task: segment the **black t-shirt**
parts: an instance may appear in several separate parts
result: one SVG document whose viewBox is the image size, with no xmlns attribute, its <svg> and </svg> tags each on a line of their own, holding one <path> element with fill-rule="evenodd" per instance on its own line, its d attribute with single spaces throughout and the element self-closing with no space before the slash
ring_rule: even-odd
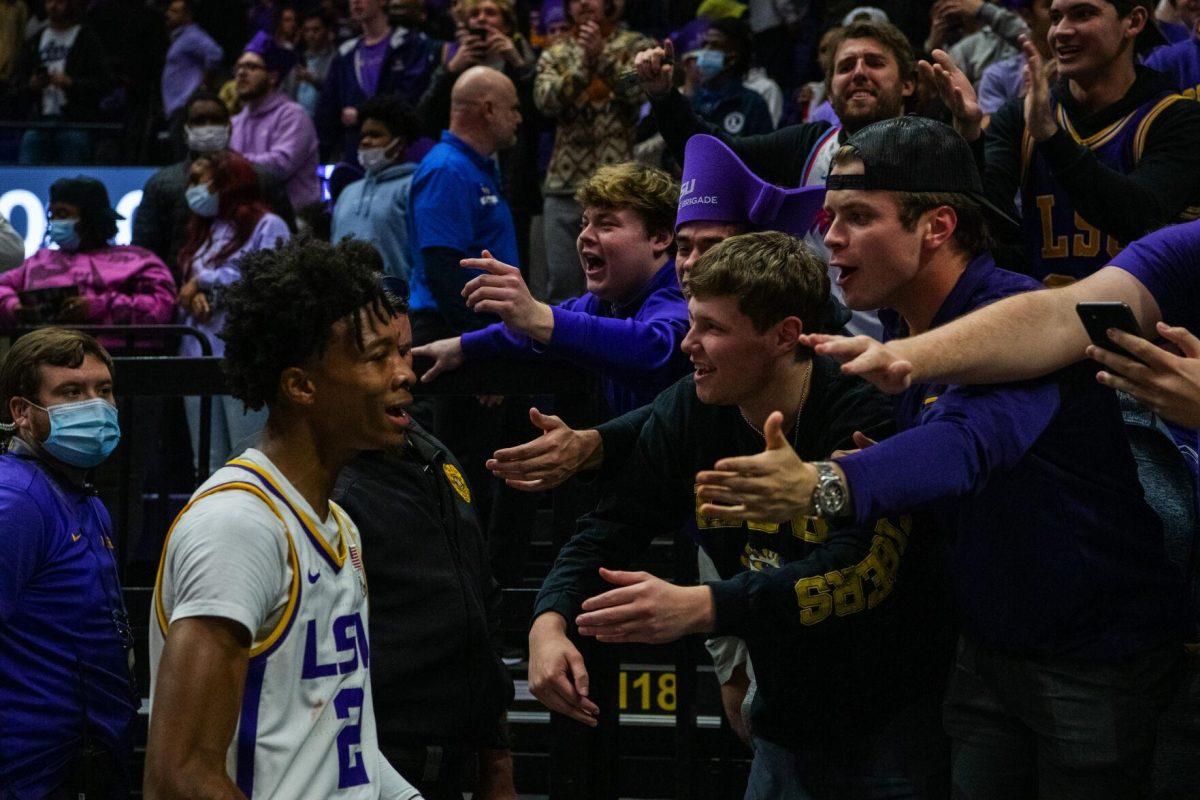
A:
<svg viewBox="0 0 1200 800">
<path fill-rule="evenodd" d="M 606 589 L 597 576 L 598 566 L 624 570 L 655 536 L 684 527 L 712 557 L 723 579 L 711 584 L 716 608 L 716 632 L 746 639 L 760 688 L 752 722 L 757 735 L 791 746 L 854 736 L 885 724 L 894 712 L 939 689 L 949 657 L 953 629 L 943 541 L 914 518 L 879 519 L 865 525 L 828 523 L 801 517 L 781 525 L 730 523 L 698 517 L 694 487 L 695 473 L 711 468 L 720 458 L 761 453 L 765 442 L 733 406 L 707 406 L 698 400 L 691 375 L 658 396 L 628 458 L 608 467 L 617 473 L 610 490 L 594 512 L 581 518 L 576 536 L 563 548 L 537 599 L 535 614 L 554 610 L 573 622 L 583 600 Z M 857 430 L 877 439 L 892 430 L 892 402 L 860 379 L 843 375 L 833 361 L 817 356 L 810 391 L 792 442 L 804 461 L 827 459 L 835 449 L 853 448 L 852 433 Z M 800 724 L 803 717 L 821 720 L 819 725 Z"/>
</svg>

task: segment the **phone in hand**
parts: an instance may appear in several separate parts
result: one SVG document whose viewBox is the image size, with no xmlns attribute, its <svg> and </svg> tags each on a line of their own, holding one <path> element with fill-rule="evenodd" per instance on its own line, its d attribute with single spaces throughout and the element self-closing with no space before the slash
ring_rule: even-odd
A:
<svg viewBox="0 0 1200 800">
<path fill-rule="evenodd" d="M 1142 336 L 1140 327 L 1131 309 L 1126 303 L 1117 301 L 1077 303 L 1076 310 L 1092 343 L 1098 347 L 1141 363 L 1141 360 L 1109 339 L 1106 331 L 1114 328 L 1138 337 Z"/>
</svg>

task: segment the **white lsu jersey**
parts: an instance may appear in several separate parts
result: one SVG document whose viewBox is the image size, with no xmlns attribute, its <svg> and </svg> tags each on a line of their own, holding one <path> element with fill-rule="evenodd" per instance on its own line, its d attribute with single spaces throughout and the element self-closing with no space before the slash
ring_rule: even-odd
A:
<svg viewBox="0 0 1200 800">
<path fill-rule="evenodd" d="M 336 546 L 331 546 L 307 512 L 307 503 L 262 454 L 250 450 L 213 474 L 197 491 L 168 532 L 156 583 L 151 625 L 151 674 L 154 681 L 176 598 L 171 535 L 196 504 L 222 502 L 232 493 L 249 493 L 271 510 L 286 541 L 290 578 L 286 603 L 254 637 L 236 733 L 227 754 L 227 772 L 248 798 L 345 798 L 349 800 L 375 800 L 381 796 L 381 757 L 378 750 L 369 671 L 367 586 L 361 558 L 359 533 L 347 514 L 331 501 L 330 512 L 337 525 Z"/>
</svg>

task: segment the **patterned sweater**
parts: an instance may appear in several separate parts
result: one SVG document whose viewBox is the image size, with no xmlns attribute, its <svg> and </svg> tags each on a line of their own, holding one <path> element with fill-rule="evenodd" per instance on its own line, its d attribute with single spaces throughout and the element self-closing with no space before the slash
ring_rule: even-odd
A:
<svg viewBox="0 0 1200 800">
<path fill-rule="evenodd" d="M 533 100 L 539 110 L 557 123 L 556 137 L 545 184 L 546 193 L 570 194 L 599 167 L 632 159 L 634 132 L 644 95 L 636 81 L 628 82 L 621 79 L 622 72 L 632 68 L 635 55 L 640 50 L 654 46 L 654 42 L 642 34 L 618 27 L 605 42 L 593 75 L 585 71 L 583 49 L 574 38 L 567 38 L 544 52 L 538 61 Z"/>
</svg>

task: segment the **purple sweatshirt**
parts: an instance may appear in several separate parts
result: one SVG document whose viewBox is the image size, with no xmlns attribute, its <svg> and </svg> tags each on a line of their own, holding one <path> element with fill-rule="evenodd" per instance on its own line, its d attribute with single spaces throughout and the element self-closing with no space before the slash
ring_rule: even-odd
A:
<svg viewBox="0 0 1200 800">
<path fill-rule="evenodd" d="M 689 327 L 687 305 L 677 284 L 673 260 L 667 262 L 653 277 L 639 296 L 628 304 L 618 307 L 589 293 L 553 307 L 554 327 L 550 343 L 544 345 L 499 323 L 461 336 L 464 356 L 469 359 L 496 357 L 540 357 L 563 358 L 598 373 L 609 409 L 616 416 L 650 403 L 664 389 L 690 371 L 690 362 L 679 346 Z"/>
<path fill-rule="evenodd" d="M 1200 38 L 1190 37 L 1184 40 L 1157 49 L 1144 60 L 1146 66 L 1166 75 L 1173 85 L 1183 93 L 1193 97 L 1200 91 Z"/>
<path fill-rule="evenodd" d="M 953 577 L 964 620 L 964 635 L 985 645 L 1023 655 L 1063 656 L 1091 662 L 1116 661 L 1182 638 L 1185 627 L 1183 586 L 1163 547 L 1162 522 L 1147 504 L 1114 392 L 1094 381 L 1095 368 L 1082 363 L 1031 381 L 981 386 L 915 384 L 897 397 L 897 435 L 839 460 L 849 484 L 858 521 L 906 510 L 928 510 L 945 533 L 954 535 Z M 931 322 L 935 327 L 1006 296 L 1041 288 L 1033 279 L 997 268 L 989 255 L 972 260 Z M 904 322 L 895 312 L 881 311 L 886 340 L 908 334 Z"/>
<path fill-rule="evenodd" d="M 168 118 L 184 105 L 193 92 L 202 84 L 207 73 L 219 66 L 223 56 L 223 50 L 201 27 L 193 23 L 183 26 L 171 34 L 172 41 L 167 51 L 161 81 L 164 116 Z"/>
<path fill-rule="evenodd" d="M 285 183 L 293 208 L 300 209 L 321 199 L 320 187 L 317 174 L 318 160 L 318 142 L 314 125 L 302 106 L 291 100 L 281 91 L 276 91 L 255 104 L 249 104 L 233 118 L 230 148 L 253 162 L 272 171 Z"/>
<path fill-rule="evenodd" d="M 173 315 L 176 287 L 170 271 L 156 255 L 137 246 L 107 246 L 100 249 L 86 252 L 71 252 L 43 248 L 27 259 L 20 267 L 0 275 L 0 328 L 17 324 L 15 310 L 20 304 L 19 291 L 75 285 L 88 303 L 84 324 L 108 325 L 170 324 Z M 111 349 L 125 347 L 125 337 L 102 337 L 100 342 Z"/>
</svg>

